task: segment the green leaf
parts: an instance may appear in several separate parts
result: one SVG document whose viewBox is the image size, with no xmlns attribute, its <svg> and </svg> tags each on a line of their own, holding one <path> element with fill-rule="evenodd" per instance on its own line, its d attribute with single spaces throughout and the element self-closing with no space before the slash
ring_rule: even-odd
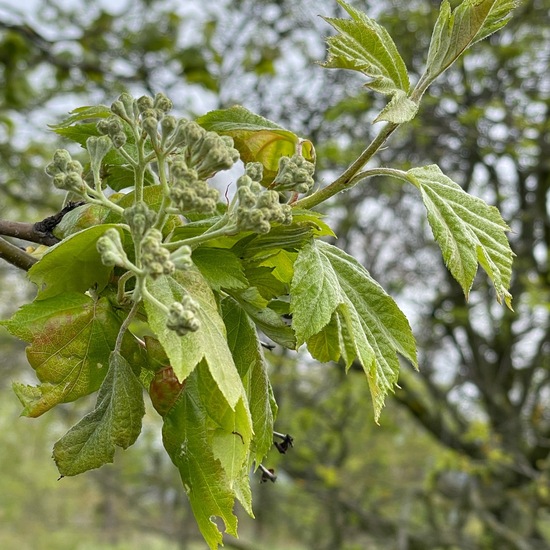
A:
<svg viewBox="0 0 550 550">
<path fill-rule="evenodd" d="M 275 342 L 289 349 L 295 349 L 296 345 L 296 341 L 292 327 L 285 323 L 281 316 L 268 306 L 269 302 L 263 297 L 255 287 L 252 287 L 243 292 L 229 292 L 237 301 L 244 310 L 252 319 L 259 329 L 267 336 Z"/>
<path fill-rule="evenodd" d="M 444 0 L 441 5 L 439 15 L 434 28 L 428 54 L 426 73 L 423 78 L 429 83 L 447 69 L 467 48 L 503 27 L 511 17 L 511 11 L 521 3 L 517 0 L 464 0 L 455 10 L 451 10 L 448 0 Z"/>
<path fill-rule="evenodd" d="M 143 298 L 150 326 L 164 348 L 170 360 L 171 365 L 180 381 L 186 379 L 202 359 L 206 360 L 213 378 L 231 407 L 235 407 L 238 401 L 244 394 L 244 390 L 227 343 L 225 326 L 217 308 L 217 304 L 210 288 L 198 270 L 187 270 L 183 272 L 178 272 L 173 276 L 163 276 L 154 281 L 148 282 L 148 289 L 155 298 L 168 308 L 173 302 L 179 302 L 186 292 L 201 305 L 198 314 L 202 326 L 195 332 L 191 332 L 182 337 L 166 327 L 166 313 L 154 300 L 147 296 Z"/>
<path fill-rule="evenodd" d="M 437 165 L 430 165 L 412 169 L 402 174 L 420 190 L 434 237 L 441 249 L 446 266 L 462 287 L 467 299 L 479 264 L 485 270 L 494 285 L 499 303 L 503 301 L 511 308 L 512 297 L 508 291 L 511 279 L 513 254 L 505 234 L 509 229 L 496 208 L 488 205 L 482 200 L 468 194 L 457 184 L 443 174 Z"/>
<path fill-rule="evenodd" d="M 261 462 L 271 448 L 273 440 L 273 425 L 276 411 L 270 399 L 270 384 L 267 372 L 267 367 L 254 324 L 250 318 L 233 298 L 225 298 L 221 303 L 223 319 L 227 329 L 229 345 L 240 376 L 243 381 L 248 400 L 254 433 L 254 452 L 257 465 Z"/>
<path fill-rule="evenodd" d="M 211 443 L 214 456 L 221 464 L 229 483 L 230 488 L 248 513 L 253 517 L 250 484 L 248 477 L 250 466 L 250 450 L 253 432 L 251 417 L 246 398 L 241 398 L 233 410 L 224 399 L 211 376 L 207 368 L 202 371 L 204 363 L 201 363 L 198 368 L 199 376 L 199 389 L 207 416 L 208 431 L 211 436 Z"/>
<path fill-rule="evenodd" d="M 512 16 L 511 12 L 522 3 L 522 0 L 496 0 L 493 4 L 491 9 L 482 26 L 473 39 L 471 44 L 474 44 L 480 41 L 501 29 L 508 23 Z"/>
<path fill-rule="evenodd" d="M 112 352 L 109 358 L 109 369 L 99 391 L 95 409 L 72 428 L 54 445 L 53 456 L 61 476 L 73 476 L 114 461 L 115 445 L 126 449 L 135 442 L 141 431 L 142 418 L 145 412 L 143 398 L 143 388 L 126 359 L 119 352 Z"/>
<path fill-rule="evenodd" d="M 279 159 L 284 156 L 293 156 L 299 147 L 303 156 L 310 162 L 315 162 L 315 154 L 313 145 L 310 141 L 301 139 L 293 133 L 241 106 L 234 106 L 228 109 L 211 111 L 195 121 L 206 129 L 222 135 L 227 135 L 233 138 L 235 147 L 239 152 L 243 163 L 260 162 L 264 168 L 263 183 L 270 183 L 275 177 L 278 171 Z"/>
<path fill-rule="evenodd" d="M 95 120 L 103 118 L 107 118 L 113 114 L 108 106 L 101 105 L 95 106 L 85 106 L 74 109 L 69 116 L 59 123 L 49 127 L 55 131 L 65 128 L 71 127 L 77 123 L 81 123 L 88 120 Z"/>
<path fill-rule="evenodd" d="M 193 251 L 192 257 L 193 261 L 213 290 L 219 291 L 223 288 L 228 289 L 240 290 L 248 288 L 249 285 L 245 275 L 241 261 L 232 251 L 225 249 L 206 247 L 199 247 Z"/>
<path fill-rule="evenodd" d="M 327 68 L 339 68 L 357 71 L 372 79 L 366 86 L 375 91 L 391 96 L 391 101 L 376 119 L 398 123 L 410 121 L 417 112 L 418 106 L 407 97 L 410 87 L 408 74 L 405 64 L 396 47 L 391 37 L 385 29 L 361 11 L 354 8 L 342 0 L 336 0 L 347 11 L 352 19 L 323 18 L 340 33 L 327 39 L 328 47 L 328 54 L 326 62 L 321 65 Z"/>
<path fill-rule="evenodd" d="M 251 287 L 256 288 L 263 298 L 265 298 L 268 302 L 273 299 L 289 293 L 289 289 L 288 284 L 283 283 L 274 274 L 274 269 L 266 266 L 262 266 L 254 263 L 251 265 L 246 267 L 245 273 Z"/>
<path fill-rule="evenodd" d="M 337 313 L 334 312 L 329 323 L 322 327 L 320 331 L 308 338 L 307 343 L 308 350 L 312 356 L 314 358 L 321 362 L 338 361 L 342 355 L 340 344 L 340 339 L 341 329 Z M 347 355 L 344 359 L 347 365 Z"/>
<path fill-rule="evenodd" d="M 226 531 L 237 537 L 237 519 L 233 512 L 234 501 L 238 491 L 237 480 L 242 478 L 242 471 L 232 470 L 231 465 L 235 464 L 234 458 L 239 449 L 247 450 L 247 439 L 250 433 L 247 418 L 241 406 L 233 408 L 227 403 L 214 382 L 203 360 L 188 377 L 185 389 L 164 419 L 163 432 L 163 443 L 170 457 L 178 469 L 201 533 L 212 550 L 216 550 L 222 542 L 222 536 L 212 518 L 217 516 L 224 520 Z M 243 468 L 247 466 L 245 461 Z"/>
<path fill-rule="evenodd" d="M 112 215 L 111 209 L 103 205 L 86 203 L 67 212 L 53 230 L 54 235 L 61 240 L 90 227 L 100 225 L 107 222 Z M 121 217 L 119 216 L 116 222 L 121 222 Z"/>
<path fill-rule="evenodd" d="M 314 241 L 300 252 L 294 266 L 295 274 L 291 289 L 291 310 L 293 314 L 293 325 L 298 343 L 312 341 L 313 353 L 324 358 L 334 359 L 342 355 L 348 367 L 356 356 L 366 373 L 374 405 L 375 419 L 379 417 L 387 393 L 393 389 L 397 382 L 399 367 L 398 352 L 416 366 L 416 346 L 409 323 L 394 301 L 355 259 L 339 249 L 321 241 Z M 337 330 L 340 334 L 338 346 L 334 343 L 322 350 L 322 340 L 333 339 Z M 338 317 L 333 317 L 335 311 Z"/>
<path fill-rule="evenodd" d="M 41 383 L 38 387 L 15 384 L 14 389 L 24 407 L 23 415 L 35 417 L 39 416 L 59 403 L 73 401 L 98 389 L 106 375 L 109 355 L 114 346 L 121 323 L 107 298 L 102 298 L 97 301 L 86 295 L 68 292 L 26 305 L 19 309 L 10 320 L 1 323 L 12 335 L 31 343 L 26 352 L 30 365 L 34 368 Z M 125 347 L 125 356 L 133 353 L 129 347 Z M 128 337 L 126 344 L 132 344 Z"/>
<path fill-rule="evenodd" d="M 32 266 L 28 273 L 29 279 L 39 287 L 38 299 L 44 299 L 68 292 L 84 292 L 93 287 L 100 292 L 107 284 L 113 267 L 104 265 L 96 248 L 97 240 L 111 227 L 116 227 L 124 238 L 124 232 L 121 232 L 121 226 L 114 224 L 103 224 L 85 229 L 71 235 L 59 243 L 51 247 L 37 263 Z"/>
</svg>

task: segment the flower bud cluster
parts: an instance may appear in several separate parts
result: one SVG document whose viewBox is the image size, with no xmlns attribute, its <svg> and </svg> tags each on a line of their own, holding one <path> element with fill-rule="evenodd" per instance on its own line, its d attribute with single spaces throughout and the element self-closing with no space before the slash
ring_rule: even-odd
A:
<svg viewBox="0 0 550 550">
<path fill-rule="evenodd" d="M 220 171 L 230 169 L 240 157 L 238 152 L 233 146 L 233 140 L 228 136 L 221 136 L 214 132 L 207 131 L 193 121 L 182 120 L 178 121 L 170 140 L 170 144 L 174 147 L 181 148 L 183 157 L 187 165 L 196 169 L 199 179 L 208 179 Z"/>
<path fill-rule="evenodd" d="M 139 115 L 140 124 L 144 132 L 150 137 L 151 141 L 156 148 L 159 144 L 159 123 L 160 125 L 160 139 L 163 144 L 176 127 L 176 118 L 167 114 L 173 107 L 172 101 L 168 97 L 161 93 L 157 93 L 154 99 L 148 96 L 143 96 L 136 100 L 135 104 Z"/>
<path fill-rule="evenodd" d="M 315 165 L 307 160 L 301 155 L 296 154 L 291 157 L 281 157 L 279 161 L 279 167 L 277 175 L 271 185 L 271 187 L 276 187 L 278 191 L 293 191 L 302 194 L 307 193 L 313 187 L 314 181 L 312 177 L 315 170 Z"/>
<path fill-rule="evenodd" d="M 264 234 L 270 231 L 272 223 L 290 224 L 292 220 L 291 206 L 284 204 L 280 204 L 278 191 L 264 189 L 260 183 L 263 170 L 260 163 L 249 163 L 246 167 L 245 174 L 237 180 L 237 194 L 239 203 L 236 210 L 237 226 L 238 230 L 250 230 Z"/>
<path fill-rule="evenodd" d="M 182 214 L 190 212 L 196 212 L 209 214 L 215 212 L 219 193 L 216 189 L 211 188 L 206 181 L 200 178 L 197 170 L 188 168 L 183 155 L 178 155 L 171 160 L 170 165 L 170 177 L 172 184 L 169 193 L 171 199 L 174 205 Z"/>
<path fill-rule="evenodd" d="M 199 308 L 199 304 L 188 295 L 184 295 L 181 302 L 175 302 L 170 306 L 166 324 L 167 328 L 175 331 L 179 336 L 183 336 L 189 332 L 196 332 L 200 327 L 200 320 L 197 315 Z"/>
<path fill-rule="evenodd" d="M 171 260 L 169 251 L 162 246 L 162 233 L 156 229 L 149 229 L 141 242 L 141 255 L 142 267 L 148 275 L 155 279 L 162 275 L 171 275 L 176 269 L 174 264 Z"/>
<path fill-rule="evenodd" d="M 109 136 L 115 148 L 119 148 L 125 145 L 127 139 L 121 119 L 117 116 L 113 115 L 98 122 L 96 127 L 100 134 Z"/>
<path fill-rule="evenodd" d="M 128 259 L 123 247 L 120 235 L 118 230 L 114 228 L 109 228 L 104 234 L 103 236 L 98 239 L 96 246 L 97 249 L 100 254 L 102 263 L 108 266 L 115 266 L 113 265 L 123 266 L 128 263 Z"/>
<path fill-rule="evenodd" d="M 73 192 L 79 195 L 84 195 L 86 191 L 86 185 L 82 177 L 83 172 L 83 168 L 80 162 L 73 160 L 69 152 L 63 149 L 58 149 L 54 154 L 53 161 L 47 165 L 45 170 L 47 174 L 53 177 L 53 183 L 56 188 Z"/>
<path fill-rule="evenodd" d="M 130 207 L 125 209 L 123 215 L 130 228 L 132 234 L 135 240 L 140 241 L 146 233 L 154 224 L 157 218 L 157 213 L 147 206 L 146 202 L 140 201 Z"/>
</svg>

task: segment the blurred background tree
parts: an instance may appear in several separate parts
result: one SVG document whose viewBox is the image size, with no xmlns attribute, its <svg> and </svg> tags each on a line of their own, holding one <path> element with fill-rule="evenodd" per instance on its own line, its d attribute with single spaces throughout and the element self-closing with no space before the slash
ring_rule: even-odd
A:
<svg viewBox="0 0 550 550">
<path fill-rule="evenodd" d="M 269 354 L 280 411 L 278 429 L 295 437 L 295 447 L 284 456 L 271 455 L 279 481 L 255 486 L 255 522 L 242 518 L 240 541 L 226 540 L 227 548 L 257 549 L 481 549 L 540 550 L 550 547 L 550 18 L 545 0 L 531 0 L 519 8 L 508 27 L 479 45 L 432 87 L 419 116 L 396 135 L 378 159 L 403 166 L 436 162 L 468 191 L 499 207 L 512 229 L 510 240 L 517 255 L 512 289 L 515 313 L 500 308 L 484 279 L 476 281 L 468 303 L 443 266 L 427 226 L 419 224 L 421 204 L 414 192 L 391 180 L 374 179 L 333 200 L 325 210 L 339 237 L 338 245 L 352 251 L 395 298 L 409 316 L 421 351 L 419 374 L 403 369 L 399 391 L 384 412 L 380 427 L 374 425 L 364 375 L 314 363 L 305 355 Z M 98 2 L 36 0 L 26 9 L 11 0 L 0 3 L 0 218 L 36 221 L 59 210 L 62 198 L 50 185 L 42 169 L 60 144 L 48 128 L 74 107 L 101 102 L 110 104 L 123 89 L 137 95 L 163 91 L 173 98 L 177 112 L 190 117 L 239 103 L 314 141 L 319 159 L 317 178 L 321 185 L 353 158 L 373 134 L 371 120 L 381 105 L 361 88 L 361 78 L 344 72 L 323 70 L 313 62 L 324 59 L 323 37 L 330 31 L 317 14 L 333 16 L 339 13 L 333 1 L 245 0 L 215 2 L 153 0 Z M 0 547 L 10 549 L 203 548 L 175 471 L 147 426 L 137 448 L 118 455 L 117 462 L 80 478 L 60 481 L 49 457 L 51 445 L 76 418 L 77 411 L 66 409 L 36 420 L 18 419 L 18 403 L 10 388 L 11 380 L 29 377 L 22 346 L 0 331 L 0 487 Z M 395 40 L 414 78 L 421 72 L 439 3 L 429 0 L 357 2 L 358 6 L 383 23 Z M 0 307 L 4 318 L 33 291 L 19 272 L 2 262 L 0 266 Z M 156 423 L 154 410 L 147 418 Z"/>
</svg>

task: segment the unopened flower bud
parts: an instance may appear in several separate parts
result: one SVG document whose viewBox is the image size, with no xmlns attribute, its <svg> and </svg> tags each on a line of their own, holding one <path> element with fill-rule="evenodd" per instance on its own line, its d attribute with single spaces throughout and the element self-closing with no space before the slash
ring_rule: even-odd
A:
<svg viewBox="0 0 550 550">
<path fill-rule="evenodd" d="M 252 180 L 256 182 L 260 182 L 263 177 L 263 165 L 258 162 L 252 162 L 246 164 L 245 169 L 245 174 Z"/>
<path fill-rule="evenodd" d="M 46 166 L 46 173 L 51 176 L 54 176 L 60 173 L 65 173 L 67 170 L 67 165 L 72 159 L 68 151 L 64 149 L 59 149 L 54 152 L 53 161 Z"/>
<path fill-rule="evenodd" d="M 118 133 L 111 136 L 111 137 L 113 144 L 114 147 L 118 149 L 119 148 L 123 147 L 126 143 L 127 139 L 126 135 L 123 131 Z"/>
<path fill-rule="evenodd" d="M 176 118 L 170 115 L 162 118 L 160 122 L 161 131 L 162 137 L 165 140 L 170 136 L 175 129 L 177 124 Z"/>
<path fill-rule="evenodd" d="M 296 154 L 291 157 L 281 157 L 279 164 L 279 168 L 278 173 L 271 186 L 276 188 L 281 191 L 287 190 L 302 193 L 308 192 L 315 183 L 312 177 L 315 170 L 315 165 L 300 155 Z"/>
<path fill-rule="evenodd" d="M 169 251 L 162 247 L 162 233 L 156 229 L 149 229 L 141 242 L 142 261 L 143 267 L 149 276 L 155 279 L 162 275 L 167 275 L 172 274 L 175 270 L 175 264 L 171 261 Z"/>
<path fill-rule="evenodd" d="M 149 116 L 141 120 L 141 124 L 144 131 L 150 136 L 152 140 L 156 140 L 158 133 L 158 121 L 154 116 Z"/>
<path fill-rule="evenodd" d="M 152 98 L 148 96 L 141 96 L 141 97 L 137 99 L 136 103 L 139 111 L 141 113 L 148 109 L 153 109 L 154 107 L 154 103 Z"/>
<path fill-rule="evenodd" d="M 203 128 L 196 123 L 192 121 L 187 123 L 184 127 L 184 136 L 186 144 L 190 147 L 193 146 L 205 136 L 206 132 Z"/>
<path fill-rule="evenodd" d="M 168 97 L 162 93 L 157 93 L 154 100 L 154 107 L 158 109 L 164 113 L 168 113 L 172 109 L 173 105 L 172 101 Z"/>
<path fill-rule="evenodd" d="M 94 170 L 99 168 L 103 159 L 112 147 L 112 143 L 109 137 L 104 135 L 99 137 L 93 136 L 89 137 L 86 142 L 86 147 L 90 156 L 91 165 Z"/>
<path fill-rule="evenodd" d="M 108 266 L 112 266 L 116 265 L 123 266 L 128 260 L 122 244 L 119 232 L 114 228 L 110 228 L 105 232 L 103 236 L 98 239 L 96 246 L 97 249 L 100 254 L 102 263 Z"/>
<path fill-rule="evenodd" d="M 131 232 L 135 239 L 139 241 L 154 224 L 157 218 L 157 213 L 153 210 L 149 208 L 145 202 L 141 201 L 130 207 L 125 209 L 123 216 L 130 227 Z"/>
<path fill-rule="evenodd" d="M 183 336 L 189 332 L 196 332 L 200 327 L 200 321 L 197 315 L 199 308 L 199 304 L 188 295 L 186 295 L 182 298 L 182 302 L 175 302 L 170 306 L 166 324 L 167 328 L 175 331 L 178 335 Z"/>
<path fill-rule="evenodd" d="M 77 194 L 84 194 L 86 187 L 86 185 L 82 178 L 80 174 L 76 172 L 69 172 L 66 176 L 64 184 L 66 190 L 71 191 Z"/>
</svg>

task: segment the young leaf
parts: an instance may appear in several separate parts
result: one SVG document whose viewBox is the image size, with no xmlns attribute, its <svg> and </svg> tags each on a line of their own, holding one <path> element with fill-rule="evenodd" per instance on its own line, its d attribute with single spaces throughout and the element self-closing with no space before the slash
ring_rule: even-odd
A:
<svg viewBox="0 0 550 550">
<path fill-rule="evenodd" d="M 233 512 L 235 497 L 235 491 L 226 469 L 218 457 L 224 452 L 218 444 L 215 450 L 212 435 L 212 427 L 215 422 L 209 414 L 215 414 L 216 408 L 208 407 L 204 400 L 212 401 L 216 397 L 221 398 L 218 406 L 226 409 L 217 411 L 237 415 L 217 390 L 204 362 L 201 362 L 187 379 L 185 389 L 175 404 L 164 418 L 163 433 L 163 442 L 166 450 L 179 472 L 200 530 L 208 545 L 212 550 L 216 550 L 222 541 L 222 536 L 212 518 L 217 516 L 224 520 L 226 531 L 237 537 L 237 519 Z M 236 443 L 244 446 L 237 434 L 227 433 Z M 228 420 L 224 420 L 220 425 L 224 425 Z"/>
<path fill-rule="evenodd" d="M 305 159 L 311 162 L 315 162 L 315 154 L 313 145 L 310 141 L 301 139 L 293 133 L 266 119 L 253 113 L 241 106 L 235 106 L 228 109 L 211 111 L 195 121 L 206 129 L 222 135 L 227 135 L 233 138 L 235 147 L 239 152 L 243 163 L 260 162 L 264 168 L 264 183 L 270 183 L 275 177 L 278 171 L 279 159 L 284 156 L 291 156 L 295 154 L 297 149 L 301 147 L 301 152 Z"/>
<path fill-rule="evenodd" d="M 260 463 L 272 446 L 273 438 L 273 424 L 276 413 L 272 406 L 270 398 L 270 384 L 267 372 L 267 367 L 254 324 L 244 310 L 231 298 L 224 298 L 221 303 L 223 319 L 228 331 L 228 343 L 233 355 L 240 376 L 243 382 L 248 400 L 254 433 L 254 449 L 256 464 Z"/>
<path fill-rule="evenodd" d="M 308 350 L 312 356 L 314 358 L 321 362 L 338 361 L 342 355 L 340 343 L 340 335 L 342 330 L 339 321 L 338 314 L 334 312 L 328 324 L 323 327 L 320 331 L 308 338 L 307 343 Z M 344 359 L 347 365 L 347 360 Z"/>
<path fill-rule="evenodd" d="M 54 229 L 53 233 L 58 239 L 62 240 L 85 229 L 103 224 L 113 220 L 108 220 L 113 214 L 110 208 L 103 205 L 86 203 L 81 205 L 66 213 Z M 115 221 L 120 222 L 121 216 Z"/>
<path fill-rule="evenodd" d="M 242 290 L 248 288 L 249 284 L 244 273 L 243 266 L 240 260 L 232 251 L 225 249 L 206 247 L 199 247 L 193 251 L 192 258 L 194 263 L 211 287 L 216 291 L 220 291 L 222 288 L 227 289 Z"/>
<path fill-rule="evenodd" d="M 338 354 L 335 344 L 324 353 L 319 347 L 319 338 L 334 338 L 335 329 L 340 330 L 339 349 L 348 367 L 356 356 L 366 372 L 375 410 L 375 418 L 378 419 L 386 394 L 393 389 L 397 382 L 399 367 L 398 352 L 416 366 L 416 346 L 409 323 L 393 300 L 355 259 L 339 249 L 321 241 L 314 241 L 300 252 L 294 266 L 295 274 L 291 290 L 291 310 L 293 314 L 293 325 L 298 343 L 312 340 L 313 353 L 334 359 Z M 338 316 L 338 323 L 332 318 L 335 311 Z M 325 329 L 330 331 L 321 336 L 316 336 Z"/>
<path fill-rule="evenodd" d="M 95 106 L 85 106 L 74 109 L 69 116 L 59 123 L 54 125 L 50 125 L 50 128 L 55 131 L 65 128 L 69 128 L 78 123 L 82 123 L 89 120 L 95 120 L 103 118 L 107 118 L 112 115 L 111 109 L 104 105 L 99 105 Z"/>
<path fill-rule="evenodd" d="M 98 389 L 105 377 L 110 353 L 114 346 L 121 323 L 107 298 L 101 298 L 97 302 L 87 295 L 71 292 L 31 303 L 18 310 L 10 320 L 1 323 L 13 335 L 31 343 L 26 349 L 29 362 L 41 383 L 38 387 L 15 384 L 14 389 L 24 407 L 23 415 L 34 417 L 39 416 L 59 403 L 73 401 Z M 134 353 L 135 347 L 129 337 L 125 342 L 125 355 Z"/>
<path fill-rule="evenodd" d="M 457 184 L 443 174 L 437 164 L 412 169 L 402 174 L 420 190 L 434 237 L 441 249 L 446 266 L 462 287 L 467 299 L 479 264 L 484 269 L 493 282 L 499 303 L 503 300 L 511 308 L 512 297 L 508 291 L 511 279 L 513 254 L 505 234 L 509 229 L 496 208 L 488 205 L 482 200 L 468 194 Z"/>
<path fill-rule="evenodd" d="M 296 343 L 294 333 L 291 326 L 287 325 L 280 315 L 269 307 L 269 303 L 259 292 L 254 286 L 242 292 L 229 291 L 229 293 L 252 319 L 259 329 L 267 336 L 279 344 L 289 349 L 295 349 Z"/>
<path fill-rule="evenodd" d="M 388 32 L 381 26 L 362 12 L 354 8 L 342 0 L 336 0 L 349 14 L 352 19 L 323 18 L 340 33 L 330 38 L 327 41 L 329 47 L 327 61 L 321 65 L 327 68 L 337 68 L 355 70 L 372 79 L 366 86 L 375 91 L 391 96 L 391 101 L 375 120 L 385 120 L 396 123 L 406 122 L 413 119 L 419 107 L 407 97 L 410 87 L 408 74 L 405 64 Z"/>
<path fill-rule="evenodd" d="M 234 409 L 230 407 L 217 387 L 209 371 L 202 362 L 198 368 L 198 387 L 207 417 L 207 430 L 211 438 L 212 449 L 214 456 L 221 464 L 227 478 L 230 488 L 249 514 L 253 515 L 252 510 L 250 484 L 248 478 L 250 461 L 249 457 L 253 431 L 251 418 L 246 397 L 241 398 L 237 403 Z"/>
<path fill-rule="evenodd" d="M 428 54 L 426 72 L 422 79 L 425 83 L 425 87 L 448 68 L 467 48 L 503 27 L 511 17 L 511 11 L 521 3 L 517 0 L 464 0 L 453 12 L 448 1 L 444 0 L 441 5 L 439 15 L 434 28 Z"/>
<path fill-rule="evenodd" d="M 120 227 L 115 224 L 104 224 L 87 228 L 71 235 L 59 243 L 51 247 L 37 263 L 32 266 L 28 273 L 29 279 L 39 287 L 38 299 L 44 299 L 72 291 L 83 292 L 93 287 L 100 292 L 107 284 L 113 267 L 104 265 L 96 248 L 97 241 L 105 232 L 108 228 L 117 227 L 121 231 Z"/>
<path fill-rule="evenodd" d="M 99 391 L 95 409 L 72 428 L 54 445 L 53 456 L 61 476 L 73 476 L 114 461 L 115 445 L 126 449 L 135 442 L 141 431 L 142 418 L 145 412 L 143 400 L 143 388 L 126 359 L 119 352 L 112 352 L 109 358 L 109 369 Z"/>
<path fill-rule="evenodd" d="M 191 332 L 182 337 L 166 327 L 166 314 L 155 301 L 145 297 L 144 302 L 150 326 L 164 348 L 170 360 L 171 365 L 180 381 L 186 379 L 202 359 L 206 360 L 212 376 L 228 403 L 233 408 L 244 394 L 244 389 L 235 366 L 231 352 L 227 344 L 225 327 L 218 311 L 215 299 L 209 286 L 198 270 L 188 270 L 184 272 L 178 272 L 173 276 L 163 276 L 148 283 L 149 291 L 162 303 L 168 307 L 174 302 L 180 302 L 183 296 L 188 293 L 200 306 L 198 313 L 201 325 L 197 332 Z"/>
</svg>

